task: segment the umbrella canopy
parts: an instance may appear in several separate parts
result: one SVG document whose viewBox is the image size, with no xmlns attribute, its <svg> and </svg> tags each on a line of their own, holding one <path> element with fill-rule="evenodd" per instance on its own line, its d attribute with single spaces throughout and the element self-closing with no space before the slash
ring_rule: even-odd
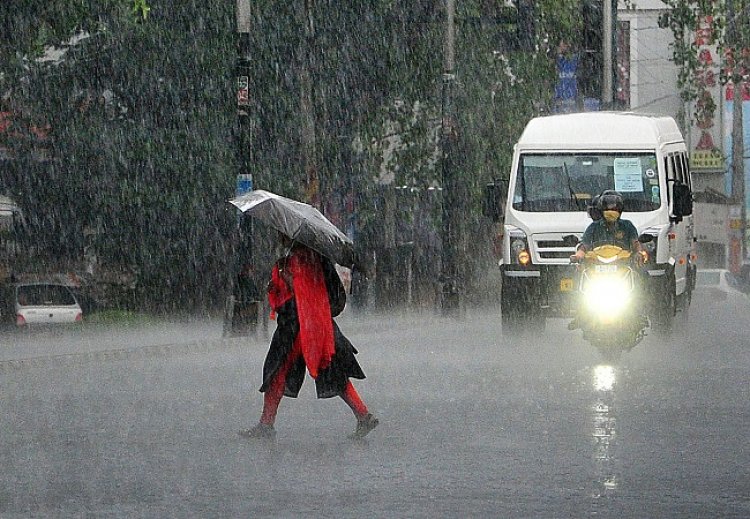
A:
<svg viewBox="0 0 750 519">
<path fill-rule="evenodd" d="M 301 243 L 321 253 L 340 265 L 351 268 L 354 263 L 354 250 L 352 240 L 327 219 L 313 206 L 263 190 L 255 190 L 246 194 L 228 201 L 244 213 L 258 219 L 292 239 Z"/>
</svg>

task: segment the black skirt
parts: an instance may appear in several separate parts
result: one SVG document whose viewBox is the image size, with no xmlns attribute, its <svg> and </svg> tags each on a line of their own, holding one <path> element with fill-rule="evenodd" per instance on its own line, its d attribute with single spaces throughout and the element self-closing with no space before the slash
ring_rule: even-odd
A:
<svg viewBox="0 0 750 519">
<path fill-rule="evenodd" d="M 325 369 L 319 372 L 316 382 L 317 398 L 329 398 L 341 395 L 349 378 L 364 379 L 365 375 L 355 357 L 357 351 L 349 340 L 343 335 L 336 322 L 332 320 L 333 325 L 335 353 L 329 366 Z M 281 306 L 277 314 L 277 327 L 272 338 L 263 369 L 263 383 L 259 391 L 265 392 L 290 353 L 299 330 L 299 323 L 297 313 L 296 304 L 293 299 Z M 297 398 L 305 377 L 306 365 L 301 355 L 289 371 L 286 378 L 284 396 Z"/>
</svg>

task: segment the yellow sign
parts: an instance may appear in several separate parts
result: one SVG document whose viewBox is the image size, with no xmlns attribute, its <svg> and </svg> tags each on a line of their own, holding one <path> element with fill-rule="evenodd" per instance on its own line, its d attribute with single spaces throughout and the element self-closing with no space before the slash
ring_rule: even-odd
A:
<svg viewBox="0 0 750 519">
<path fill-rule="evenodd" d="M 564 278 L 560 280 L 560 291 L 564 292 L 568 292 L 573 290 L 573 279 L 569 278 Z"/>
<path fill-rule="evenodd" d="M 690 159 L 690 164 L 692 169 L 701 169 L 722 170 L 724 167 L 724 156 L 717 152 L 710 150 L 693 150 Z"/>
</svg>

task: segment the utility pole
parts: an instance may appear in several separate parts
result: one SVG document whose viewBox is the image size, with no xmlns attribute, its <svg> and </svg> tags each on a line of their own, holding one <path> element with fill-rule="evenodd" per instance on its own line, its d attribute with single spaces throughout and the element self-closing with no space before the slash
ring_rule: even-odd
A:
<svg viewBox="0 0 750 519">
<path fill-rule="evenodd" d="M 237 162 L 236 189 L 235 195 L 241 195 L 253 189 L 253 177 L 250 169 L 251 159 L 251 134 L 252 130 L 251 111 L 252 104 L 250 83 L 251 75 L 250 33 L 251 27 L 251 11 L 250 0 L 236 0 L 237 46 L 236 68 L 235 72 L 236 80 L 237 125 L 235 129 L 235 150 Z M 252 254 L 252 219 L 240 217 L 238 243 L 240 247 L 238 261 L 240 265 L 249 261 Z"/>
<path fill-rule="evenodd" d="M 613 102 L 613 0 L 602 0 L 602 51 L 603 55 L 602 64 L 602 83 L 601 104 L 606 109 L 610 109 Z"/>
<path fill-rule="evenodd" d="M 742 57 L 737 27 L 737 12 L 735 2 L 738 0 L 729 0 L 727 4 L 728 29 L 727 36 L 728 42 L 732 55 L 732 66 L 731 75 L 733 90 L 732 150 L 732 201 L 740 206 L 740 222 L 741 226 L 740 269 L 745 260 L 747 252 L 746 248 L 747 214 L 745 195 L 745 187 L 743 121 L 743 99 L 744 87 L 741 70 L 742 66 Z"/>
<path fill-rule="evenodd" d="M 251 135 L 252 131 L 250 114 L 251 108 L 251 89 L 250 85 L 251 69 L 250 39 L 251 21 L 250 0 L 236 0 L 235 9 L 237 33 L 235 71 L 234 69 L 237 117 L 234 132 L 236 171 L 235 196 L 241 195 L 253 189 L 253 177 L 250 169 L 251 159 Z M 229 262 L 227 276 L 227 300 L 224 317 L 224 335 L 229 336 L 238 332 L 236 327 L 238 307 L 235 295 L 237 276 L 245 264 L 253 263 L 254 256 L 252 219 L 238 213 L 228 244 L 231 261 Z M 264 320 L 264 330 L 267 325 Z"/>
<path fill-rule="evenodd" d="M 456 244 L 459 237 L 457 231 L 457 187 L 455 167 L 455 150 L 458 131 L 453 104 L 453 87 L 455 80 L 455 0 L 445 0 L 446 18 L 442 88 L 441 148 L 442 154 L 442 268 L 441 276 L 442 286 L 442 309 L 444 315 L 456 315 L 460 307 L 460 296 L 459 275 L 456 258 Z"/>
<path fill-rule="evenodd" d="M 301 123 L 301 141 L 303 166 L 305 174 L 305 201 L 319 208 L 321 204 L 320 185 L 317 156 L 316 125 L 314 98 L 313 63 L 315 36 L 315 28 L 313 15 L 314 7 L 314 0 L 304 0 L 304 9 L 297 14 L 301 17 L 300 21 L 304 28 L 304 36 L 301 40 L 301 46 L 299 54 L 301 60 L 299 76 Z"/>
</svg>

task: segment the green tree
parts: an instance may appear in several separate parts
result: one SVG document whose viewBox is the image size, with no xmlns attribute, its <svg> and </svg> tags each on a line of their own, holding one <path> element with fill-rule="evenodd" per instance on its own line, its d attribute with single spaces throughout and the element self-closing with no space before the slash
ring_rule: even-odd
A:
<svg viewBox="0 0 750 519">
<path fill-rule="evenodd" d="M 106 261 L 136 266 L 147 299 L 186 307 L 217 302 L 229 261 L 226 241 L 236 217 L 225 202 L 234 192 L 236 126 L 232 72 L 235 60 L 234 2 L 205 3 L 194 0 L 7 0 L 0 17 L 0 97 L 33 126 L 50 126 L 49 145 L 53 161 L 34 161 L 31 149 L 21 150 L 1 179 L 32 215 L 37 245 L 55 256 L 80 254 L 86 229 L 101 230 L 99 248 Z M 312 75 L 316 144 L 322 190 L 327 201 L 339 192 L 353 198 L 360 231 L 369 228 L 376 240 L 383 192 L 375 180 L 384 161 L 396 184 L 426 187 L 439 183 L 438 139 L 444 17 L 442 0 L 366 0 L 359 2 L 261 0 L 253 2 L 251 42 L 251 163 L 258 186 L 298 198 L 305 190 L 305 173 L 301 158 L 299 72 L 303 66 Z M 492 178 L 507 175 L 513 143 L 528 119 L 548 108 L 555 73 L 550 51 L 560 39 L 574 38 L 580 26 L 580 4 L 575 0 L 523 2 L 531 16 L 519 24 L 518 13 L 496 1 L 459 1 L 455 100 L 463 152 L 458 167 L 466 194 L 467 234 L 461 250 L 468 257 L 478 256 L 476 248 L 489 241 L 481 229 L 478 203 L 481 186 Z M 67 51 L 58 64 L 36 62 L 49 44 Z M 384 148 L 395 139 L 399 142 L 386 158 Z M 311 35 L 303 24 L 311 19 L 315 28 Z M 406 209 L 398 218 L 408 223 L 411 213 Z"/>
<path fill-rule="evenodd" d="M 671 44 L 673 62 L 678 65 L 678 84 L 683 100 L 689 102 L 697 102 L 702 92 L 699 73 L 704 65 L 699 59 L 695 43 L 696 32 L 702 27 L 702 37 L 706 39 L 706 43 L 717 45 L 725 59 L 725 65 L 722 69 L 721 82 L 746 80 L 747 72 L 750 68 L 750 55 L 748 43 L 750 39 L 750 4 L 745 0 L 663 0 L 670 9 L 659 20 L 660 26 L 671 30 L 675 38 Z M 715 105 L 707 106 L 700 103 L 695 104 L 696 110 L 716 110 Z M 733 18 L 728 17 L 730 2 L 734 12 Z M 704 117 L 712 114 L 697 114 Z"/>
<path fill-rule="evenodd" d="M 63 61 L 55 65 L 36 63 L 28 54 L 14 84 L 9 80 L 13 100 L 21 110 L 45 119 L 52 128 L 53 161 L 41 163 L 19 156 L 27 164 L 12 186 L 35 223 L 37 245 L 51 256 L 81 254 L 85 227 L 104 231 L 97 246 L 105 261 L 136 267 L 146 301 L 185 305 L 202 304 L 217 299 L 227 261 L 223 239 L 231 223 L 231 213 L 223 206 L 231 194 L 234 165 L 231 131 L 235 117 L 228 73 L 234 64 L 233 6 L 163 0 L 159 2 L 97 2 L 95 10 L 65 11 L 76 2 L 58 2 L 39 13 L 33 4 L 18 12 L 19 21 L 42 15 L 51 20 L 71 20 L 60 26 L 59 40 L 65 42 L 65 29 L 91 27 L 91 37 L 69 50 Z"/>
</svg>

